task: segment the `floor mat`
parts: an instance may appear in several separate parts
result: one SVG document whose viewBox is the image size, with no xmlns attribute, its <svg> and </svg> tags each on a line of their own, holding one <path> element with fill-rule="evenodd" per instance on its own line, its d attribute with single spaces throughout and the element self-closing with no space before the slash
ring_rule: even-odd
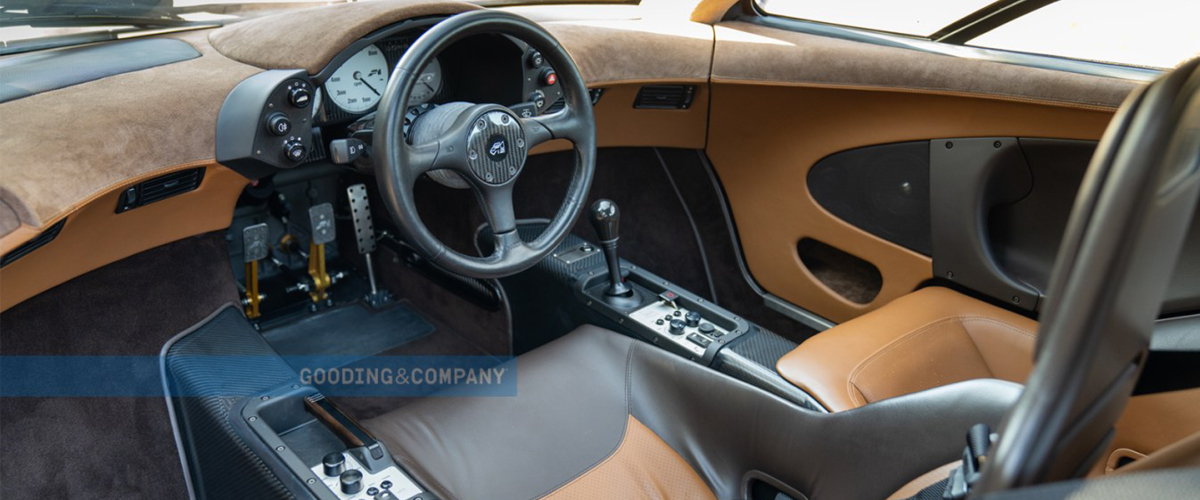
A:
<svg viewBox="0 0 1200 500">
<path fill-rule="evenodd" d="M 345 364 L 394 349 L 402 345 L 430 334 L 435 330 L 434 326 L 419 315 L 403 302 L 376 312 L 360 302 L 344 306 L 263 332 L 263 336 L 281 356 L 328 356 L 343 359 Z"/>
</svg>

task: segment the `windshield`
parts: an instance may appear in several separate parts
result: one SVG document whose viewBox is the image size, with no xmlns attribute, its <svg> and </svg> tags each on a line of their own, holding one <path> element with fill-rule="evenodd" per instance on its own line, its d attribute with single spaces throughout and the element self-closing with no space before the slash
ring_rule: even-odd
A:
<svg viewBox="0 0 1200 500">
<path fill-rule="evenodd" d="M 0 54 L 116 39 L 156 32 L 218 25 L 245 18 L 258 16 L 285 9 L 305 8 L 345 2 L 349 0 L 50 0 L 0 0 Z M 483 5 L 498 5 L 577 2 L 581 0 L 467 0 Z M 629 0 L 585 0 L 591 3 L 637 3 Z"/>
<path fill-rule="evenodd" d="M 243 0 L 0 0 L 0 44 L 9 52 L 114 39 L 151 30 L 183 29 L 216 25 L 232 20 L 259 15 L 282 9 L 308 7 L 324 4 L 337 3 L 342 0 L 256 0 L 249 3 Z"/>
</svg>

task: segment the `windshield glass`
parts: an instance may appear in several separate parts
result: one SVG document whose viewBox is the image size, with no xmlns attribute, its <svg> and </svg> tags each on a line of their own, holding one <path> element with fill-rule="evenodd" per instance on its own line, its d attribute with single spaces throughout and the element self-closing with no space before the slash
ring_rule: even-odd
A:
<svg viewBox="0 0 1200 500">
<path fill-rule="evenodd" d="M 33 42 L 31 48 L 39 48 L 38 39 L 57 38 L 70 39 L 80 35 L 80 43 L 98 40 L 120 38 L 122 34 L 140 32 L 150 29 L 175 29 L 218 24 L 244 17 L 250 17 L 282 9 L 307 7 L 338 2 L 327 0 L 256 0 L 249 2 L 242 0 L 0 0 L 0 44 L 6 47 Z M 51 46 L 64 44 L 45 44 Z"/>
<path fill-rule="evenodd" d="M 0 53 L 9 53 L 50 47 L 93 42 L 146 34 L 149 30 L 172 30 L 217 25 L 244 18 L 254 17 L 286 9 L 306 8 L 349 1 L 343 0 L 0 0 Z M 497 5 L 578 2 L 582 0 L 467 0 L 484 5 Z M 636 0 L 584 0 L 590 3 L 636 3 Z"/>
</svg>

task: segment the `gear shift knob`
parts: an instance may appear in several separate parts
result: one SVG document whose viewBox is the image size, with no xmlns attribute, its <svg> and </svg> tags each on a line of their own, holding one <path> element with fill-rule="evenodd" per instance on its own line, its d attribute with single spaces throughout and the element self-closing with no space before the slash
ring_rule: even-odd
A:
<svg viewBox="0 0 1200 500">
<path fill-rule="evenodd" d="M 609 273 L 610 283 L 604 294 L 612 300 L 620 301 L 620 298 L 634 298 L 634 291 L 626 284 L 621 276 L 617 251 L 619 233 L 620 211 L 615 203 L 607 199 L 601 199 L 593 203 L 590 209 L 589 218 L 603 249 Z"/>
<path fill-rule="evenodd" d="M 591 223 L 601 243 L 618 240 L 619 235 L 620 211 L 616 204 L 610 200 L 606 199 L 599 199 L 591 207 L 589 217 Z"/>
</svg>

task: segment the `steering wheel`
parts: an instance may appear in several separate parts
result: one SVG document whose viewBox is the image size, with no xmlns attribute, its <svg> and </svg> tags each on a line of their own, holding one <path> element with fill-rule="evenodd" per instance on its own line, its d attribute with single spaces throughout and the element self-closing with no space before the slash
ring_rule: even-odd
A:
<svg viewBox="0 0 1200 500">
<path fill-rule="evenodd" d="M 588 91 L 572 58 L 553 36 L 531 20 L 512 14 L 489 9 L 455 15 L 433 26 L 414 42 L 396 65 L 379 105 L 373 135 L 376 174 L 385 203 L 402 234 L 424 258 L 449 271 L 474 278 L 495 278 L 513 275 L 538 263 L 563 241 L 581 212 L 594 176 L 596 151 L 595 123 Z M 443 50 L 461 39 L 484 33 L 508 35 L 520 39 L 541 53 L 558 74 L 566 105 L 560 112 L 521 119 L 504 105 L 451 102 L 428 111 L 412 127 L 409 144 L 402 132 L 403 119 L 421 70 Z M 450 248 L 431 233 L 420 218 L 414 202 L 414 184 L 423 173 L 446 169 L 459 175 L 476 194 L 495 239 L 491 256 L 472 257 Z M 553 139 L 566 139 L 574 143 L 575 165 L 567 193 L 559 211 L 541 235 L 529 243 L 517 235 L 513 199 L 514 183 L 522 172 L 530 148 Z"/>
</svg>

